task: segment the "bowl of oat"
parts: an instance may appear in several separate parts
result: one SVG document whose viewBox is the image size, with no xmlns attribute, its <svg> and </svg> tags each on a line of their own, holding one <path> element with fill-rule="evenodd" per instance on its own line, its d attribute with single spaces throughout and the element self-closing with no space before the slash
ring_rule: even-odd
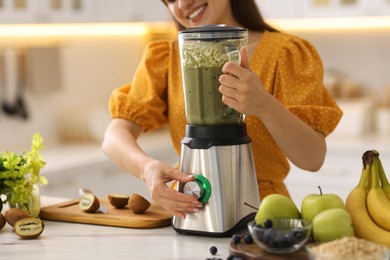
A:
<svg viewBox="0 0 390 260">
<path fill-rule="evenodd" d="M 343 237 L 335 240 L 323 243 L 310 244 L 305 247 L 311 260 L 333 260 L 337 259 L 348 260 L 355 260 L 359 259 L 370 260 L 386 260 L 390 259 L 390 249 L 383 245 L 363 239 L 355 237 Z"/>
</svg>

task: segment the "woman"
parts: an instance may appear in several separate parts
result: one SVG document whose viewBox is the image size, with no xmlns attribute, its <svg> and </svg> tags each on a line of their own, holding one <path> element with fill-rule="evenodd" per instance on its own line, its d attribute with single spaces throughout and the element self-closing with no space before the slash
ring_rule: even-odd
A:
<svg viewBox="0 0 390 260">
<path fill-rule="evenodd" d="M 288 160 L 303 170 L 316 171 L 322 166 L 326 152 L 325 136 L 332 132 L 343 114 L 323 84 L 323 69 L 321 61 L 315 49 L 305 40 L 277 31 L 265 23 L 260 14 L 254 0 L 163 0 L 180 29 L 198 26 L 204 24 L 223 24 L 243 27 L 249 30 L 248 48 L 241 50 L 242 61 L 241 66 L 230 62 L 225 64 L 220 78 L 222 99 L 225 104 L 246 115 L 248 134 L 252 139 L 252 143 L 260 197 L 273 193 L 289 195 L 283 181 L 290 170 Z M 131 84 L 127 84 L 113 91 L 109 106 L 113 119 L 106 131 L 103 149 L 108 156 L 125 171 L 145 180 L 153 200 L 179 217 L 185 218 L 185 212 L 197 212 L 202 206 L 194 197 L 180 193 L 168 187 L 167 183 L 173 180 L 184 182 L 193 181 L 193 176 L 182 172 L 162 162 L 147 156 L 138 145 L 136 141 L 142 132 L 149 131 L 169 123 L 170 134 L 176 151 L 180 154 L 180 142 L 184 135 L 186 122 L 185 117 L 178 44 L 176 39 L 155 41 L 148 45 Z"/>
</svg>

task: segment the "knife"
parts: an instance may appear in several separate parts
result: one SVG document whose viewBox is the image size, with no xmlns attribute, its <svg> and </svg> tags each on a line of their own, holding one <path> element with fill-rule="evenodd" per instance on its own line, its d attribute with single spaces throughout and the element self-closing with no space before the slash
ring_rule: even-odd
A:
<svg viewBox="0 0 390 260">
<path fill-rule="evenodd" d="M 93 193 L 90 189 L 84 188 L 79 188 L 79 196 L 81 197 L 85 195 L 86 194 L 93 194 Z M 99 208 L 100 209 L 96 210 L 104 214 L 108 214 L 109 212 L 107 208 L 101 203 L 100 204 Z"/>
</svg>

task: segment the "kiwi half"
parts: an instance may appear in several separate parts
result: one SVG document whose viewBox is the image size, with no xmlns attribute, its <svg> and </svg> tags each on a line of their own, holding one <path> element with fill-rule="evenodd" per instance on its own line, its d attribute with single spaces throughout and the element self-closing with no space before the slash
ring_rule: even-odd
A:
<svg viewBox="0 0 390 260">
<path fill-rule="evenodd" d="M 83 195 L 79 203 L 79 208 L 85 212 L 90 213 L 95 212 L 99 209 L 100 205 L 100 203 L 98 199 L 95 195 L 91 193 L 86 193 L 88 194 Z"/>
<path fill-rule="evenodd" d="M 126 194 L 109 194 L 108 197 L 108 199 L 111 205 L 116 208 L 123 208 L 127 206 L 129 201 L 130 195 Z"/>
<path fill-rule="evenodd" d="M 130 210 L 137 214 L 140 214 L 146 211 L 150 206 L 151 205 L 149 201 L 140 195 L 136 193 L 132 193 L 134 194 L 131 194 L 130 198 L 128 201 L 128 206 Z"/>
<path fill-rule="evenodd" d="M 31 239 L 36 238 L 41 235 L 44 229 L 44 223 L 38 218 L 30 217 L 19 220 L 15 224 L 14 229 L 16 234 L 20 237 L 24 239 Z"/>
</svg>

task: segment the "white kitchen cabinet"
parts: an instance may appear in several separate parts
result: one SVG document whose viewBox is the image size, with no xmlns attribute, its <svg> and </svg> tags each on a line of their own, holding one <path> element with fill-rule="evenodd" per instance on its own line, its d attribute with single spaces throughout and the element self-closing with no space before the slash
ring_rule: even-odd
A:
<svg viewBox="0 0 390 260">
<path fill-rule="evenodd" d="M 383 15 L 385 9 L 389 9 L 388 0 L 305 0 L 303 7 L 303 17 L 337 17 L 360 16 L 364 16 Z"/>
<path fill-rule="evenodd" d="M 4 1 L 0 8 L 0 23 L 25 23 L 70 22 L 86 22 L 91 21 L 93 17 L 92 13 L 93 9 L 92 8 L 93 0 L 37 0 L 33 1 L 23 0 L 12 0 Z"/>
<path fill-rule="evenodd" d="M 160 0 L 154 1 L 127 0 L 129 7 L 131 6 L 129 19 L 132 21 L 170 21 L 171 17 L 168 10 Z"/>
<path fill-rule="evenodd" d="M 164 5 L 161 1 L 157 1 L 123 0 L 115 0 L 115 2 L 110 1 L 106 0 L 93 0 L 94 2 L 93 6 L 94 10 L 94 21 L 103 22 L 136 22 L 159 21 L 168 21 L 170 17 L 167 10 Z"/>
<path fill-rule="evenodd" d="M 306 1 L 304 0 L 256 0 L 258 6 L 262 14 L 265 19 L 290 18 L 295 18 L 302 17 L 302 9 L 303 1 Z"/>
<path fill-rule="evenodd" d="M 40 4 L 39 8 L 36 13 L 35 22 L 40 23 L 57 23 L 78 22 L 76 23 L 84 22 L 88 22 L 94 20 L 94 6 L 95 2 L 92 0 L 39 0 Z"/>
<path fill-rule="evenodd" d="M 11 0 L 5 1 L 7 0 L 2 0 L 0 7 L 0 23 L 11 23 L 15 22 L 22 23 L 29 23 L 33 22 L 35 18 L 39 8 L 39 1 L 26 1 L 28 0 L 22 1 Z"/>
<path fill-rule="evenodd" d="M 268 19 L 283 18 L 304 18 L 327 17 L 339 17 L 362 16 L 377 16 L 390 15 L 390 0 L 256 0 L 257 3 L 264 17 Z"/>
<path fill-rule="evenodd" d="M 108 1 L 110 0 L 36 0 L 32 1 L 28 0 L 0 0 L 0 23 L 66 23 L 70 22 L 74 23 L 93 22 L 135 22 L 158 21 L 168 21 L 170 17 L 162 2 L 158 1 L 122 0 Z"/>
</svg>

